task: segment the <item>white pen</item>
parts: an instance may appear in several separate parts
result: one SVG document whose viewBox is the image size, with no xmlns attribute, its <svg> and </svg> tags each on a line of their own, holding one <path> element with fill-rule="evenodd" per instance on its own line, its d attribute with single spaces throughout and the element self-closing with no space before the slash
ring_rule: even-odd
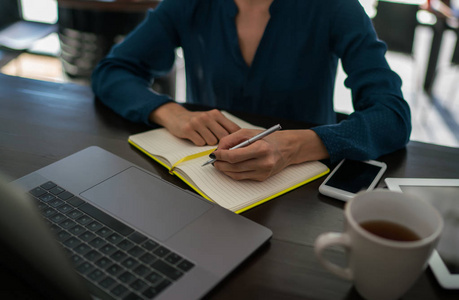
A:
<svg viewBox="0 0 459 300">
<path fill-rule="evenodd" d="M 278 130 L 282 129 L 280 125 L 278 124 L 277 124 L 266 130 L 243 142 L 229 149 L 230 150 L 232 150 L 244 147 L 249 145 L 255 142 Z M 214 163 L 216 160 L 215 156 L 212 152 L 209 156 L 211 159 L 206 162 L 201 166 L 203 166 Z"/>
</svg>

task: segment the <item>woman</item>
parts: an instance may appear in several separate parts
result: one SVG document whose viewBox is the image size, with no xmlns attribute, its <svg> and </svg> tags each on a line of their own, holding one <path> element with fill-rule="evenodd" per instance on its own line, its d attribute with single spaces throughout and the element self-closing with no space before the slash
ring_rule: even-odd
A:
<svg viewBox="0 0 459 300">
<path fill-rule="evenodd" d="M 401 80 L 390 68 L 384 58 L 386 47 L 376 36 L 370 20 L 357 0 L 164 0 L 154 11 L 150 11 L 146 20 L 120 44 L 114 47 L 109 55 L 100 62 L 93 75 L 93 88 L 96 95 L 116 112 L 133 121 L 157 124 L 163 126 L 176 136 L 189 139 L 197 145 L 219 144 L 214 167 L 235 179 L 263 180 L 291 164 L 328 158 L 334 163 L 346 158 L 360 160 L 375 158 L 403 147 L 408 142 L 411 129 L 410 110 L 401 92 Z M 182 46 L 186 62 L 187 101 L 227 110 L 238 110 L 320 124 L 312 129 L 279 131 L 247 147 L 229 151 L 230 147 L 256 134 L 255 131 L 241 130 L 218 111 L 190 112 L 165 95 L 157 94 L 150 89 L 152 79 L 166 74 L 174 64 L 174 49 Z M 333 91 L 339 58 L 348 77 L 345 83 L 352 91 L 355 112 L 345 121 L 337 124 L 333 106 Z"/>
</svg>

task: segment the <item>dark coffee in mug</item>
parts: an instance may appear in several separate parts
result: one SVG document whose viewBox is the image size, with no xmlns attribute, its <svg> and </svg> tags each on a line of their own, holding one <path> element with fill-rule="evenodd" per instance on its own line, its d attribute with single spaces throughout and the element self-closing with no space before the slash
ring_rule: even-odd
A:
<svg viewBox="0 0 459 300">
<path fill-rule="evenodd" d="M 414 231 L 402 225 L 393 222 L 382 220 L 371 220 L 360 223 L 360 226 L 369 232 L 380 237 L 392 240 L 399 241 L 416 241 L 421 239 Z"/>
</svg>

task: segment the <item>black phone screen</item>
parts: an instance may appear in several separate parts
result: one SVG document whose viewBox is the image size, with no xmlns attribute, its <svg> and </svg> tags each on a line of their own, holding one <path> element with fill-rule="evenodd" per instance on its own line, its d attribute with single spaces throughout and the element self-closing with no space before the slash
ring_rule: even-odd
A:
<svg viewBox="0 0 459 300">
<path fill-rule="evenodd" d="M 357 193 L 363 190 L 367 190 L 381 169 L 381 167 L 376 165 L 371 164 L 359 161 L 345 160 L 339 167 L 333 175 L 328 181 L 326 185 L 352 193 Z"/>
</svg>

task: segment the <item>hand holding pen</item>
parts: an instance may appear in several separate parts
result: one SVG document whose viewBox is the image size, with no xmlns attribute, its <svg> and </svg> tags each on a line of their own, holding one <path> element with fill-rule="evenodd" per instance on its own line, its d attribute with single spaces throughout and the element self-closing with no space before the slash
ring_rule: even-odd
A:
<svg viewBox="0 0 459 300">
<path fill-rule="evenodd" d="M 281 129 L 282 129 L 280 125 L 278 124 L 277 124 L 266 130 L 243 142 L 229 149 L 230 150 L 238 149 L 239 148 L 245 147 L 267 136 L 272 133 Z M 212 153 L 209 155 L 210 159 L 201 166 L 204 166 L 214 163 L 216 159 L 215 155 Z"/>
</svg>

